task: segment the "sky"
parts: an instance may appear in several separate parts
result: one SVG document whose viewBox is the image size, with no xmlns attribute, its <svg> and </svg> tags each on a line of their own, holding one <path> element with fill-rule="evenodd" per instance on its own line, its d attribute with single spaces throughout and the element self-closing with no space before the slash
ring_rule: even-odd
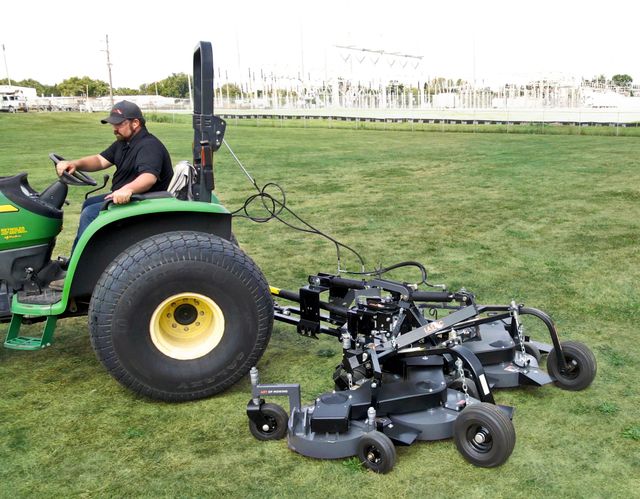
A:
<svg viewBox="0 0 640 499">
<path fill-rule="evenodd" d="M 170 3 L 142 0 L 93 4 L 89 1 L 63 0 L 56 2 L 38 0 L 23 4 L 11 4 L 21 22 L 1 23 L 0 42 L 4 47 L 0 76 L 17 80 L 32 78 L 48 85 L 72 76 L 85 76 L 108 81 L 105 39 L 108 34 L 113 86 L 135 88 L 179 72 L 192 73 L 193 49 L 200 40 L 212 41 L 217 77 L 232 79 L 238 75 L 306 75 L 314 79 L 328 79 L 337 76 L 386 80 L 394 77 L 422 81 L 439 76 L 484 84 L 520 82 L 542 77 L 573 78 L 627 74 L 640 84 L 640 59 L 638 55 L 637 22 L 640 5 L 635 1 L 602 2 L 565 0 L 509 1 L 496 0 L 474 1 L 390 0 L 301 2 L 292 0 L 255 1 L 185 0 Z M 386 52 L 381 59 L 379 53 L 340 49 L 336 45 Z M 390 56 L 389 52 L 422 57 L 422 59 Z"/>
</svg>

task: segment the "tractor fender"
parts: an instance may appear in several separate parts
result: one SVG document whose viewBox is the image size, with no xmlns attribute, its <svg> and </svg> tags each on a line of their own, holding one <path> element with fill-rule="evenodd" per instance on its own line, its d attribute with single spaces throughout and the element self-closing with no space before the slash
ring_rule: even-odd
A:
<svg viewBox="0 0 640 499">
<path fill-rule="evenodd" d="M 99 278 L 107 267 L 122 251 L 145 238 L 162 233 L 186 230 L 213 234 L 228 240 L 231 238 L 231 214 L 221 204 L 178 200 L 173 198 L 161 198 L 133 202 L 126 205 L 110 205 L 108 209 L 101 212 L 97 219 L 90 224 L 79 240 L 70 259 L 61 301 L 52 308 L 52 312 L 60 314 L 66 310 L 70 297 L 79 302 L 88 302 Z"/>
</svg>

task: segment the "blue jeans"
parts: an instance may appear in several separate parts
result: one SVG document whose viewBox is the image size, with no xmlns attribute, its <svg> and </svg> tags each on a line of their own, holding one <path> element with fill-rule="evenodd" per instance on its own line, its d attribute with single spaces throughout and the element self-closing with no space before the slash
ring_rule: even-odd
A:
<svg viewBox="0 0 640 499">
<path fill-rule="evenodd" d="M 97 218 L 105 198 L 106 194 L 99 195 L 90 197 L 83 202 L 77 234 L 73 244 L 71 253 L 73 253 L 79 239 L 91 222 Z"/>
</svg>

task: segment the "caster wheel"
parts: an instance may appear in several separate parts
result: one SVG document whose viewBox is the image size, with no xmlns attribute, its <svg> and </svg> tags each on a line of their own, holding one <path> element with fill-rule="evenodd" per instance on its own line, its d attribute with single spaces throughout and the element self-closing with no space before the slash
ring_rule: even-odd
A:
<svg viewBox="0 0 640 499">
<path fill-rule="evenodd" d="M 480 467 L 495 467 L 504 463 L 512 453 L 516 439 L 515 430 L 511 421 L 505 413 L 495 406 L 487 403 L 480 403 L 467 406 L 459 415 L 454 426 L 454 439 L 459 452 L 471 463 Z"/>
<path fill-rule="evenodd" d="M 597 370 L 597 366 L 595 357 L 589 348 L 585 345 L 581 343 L 573 341 L 568 341 L 561 344 L 565 360 L 568 369 L 564 372 L 561 372 L 557 364 L 557 355 L 555 349 L 550 350 L 547 360 L 547 367 L 548 373 L 556 379 L 556 384 L 563 389 L 574 391 L 578 391 L 586 388 L 591 384 L 595 377 Z"/>
<path fill-rule="evenodd" d="M 377 473 L 385 474 L 392 470 L 395 464 L 396 456 L 395 446 L 385 434 L 377 431 L 373 431 L 362 436 L 358 444 L 357 456 L 365 467 Z"/>
<path fill-rule="evenodd" d="M 249 419 L 249 427 L 250 431 L 255 438 L 262 441 L 282 439 L 286 435 L 287 429 L 288 416 L 285 410 L 280 406 L 276 404 L 264 403 L 261 408 L 261 412 L 267 422 L 259 426 L 253 421 Z"/>
</svg>

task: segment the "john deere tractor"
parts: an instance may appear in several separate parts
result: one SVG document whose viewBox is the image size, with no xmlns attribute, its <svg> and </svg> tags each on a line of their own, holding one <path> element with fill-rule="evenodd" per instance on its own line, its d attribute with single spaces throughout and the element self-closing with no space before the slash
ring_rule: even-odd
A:
<svg viewBox="0 0 640 499">
<path fill-rule="evenodd" d="M 99 216 L 82 235 L 67 263 L 51 259 L 56 237 L 62 229 L 63 207 L 69 186 L 96 185 L 94 179 L 80 172 L 60 177 L 42 192 L 37 192 L 29 185 L 27 172 L 0 179 L 0 319 L 9 324 L 5 347 L 18 350 L 37 350 L 51 345 L 58 318 L 87 315 L 91 341 L 99 359 L 114 378 L 135 392 L 157 399 L 176 401 L 206 397 L 223 390 L 245 375 L 260 357 L 268 344 L 273 324 L 273 304 L 267 282 L 257 265 L 233 242 L 230 213 L 212 193 L 214 182 L 212 156 L 222 143 L 226 123 L 213 115 L 213 62 L 211 44 L 201 41 L 194 52 L 193 177 L 181 191 L 136 195 L 128 205 L 105 204 Z M 21 325 L 36 322 L 44 322 L 42 337 L 22 336 Z M 67 267 L 63 290 L 52 289 L 48 284 L 61 276 L 61 267 Z M 51 154 L 54 163 L 63 158 Z"/>
</svg>

